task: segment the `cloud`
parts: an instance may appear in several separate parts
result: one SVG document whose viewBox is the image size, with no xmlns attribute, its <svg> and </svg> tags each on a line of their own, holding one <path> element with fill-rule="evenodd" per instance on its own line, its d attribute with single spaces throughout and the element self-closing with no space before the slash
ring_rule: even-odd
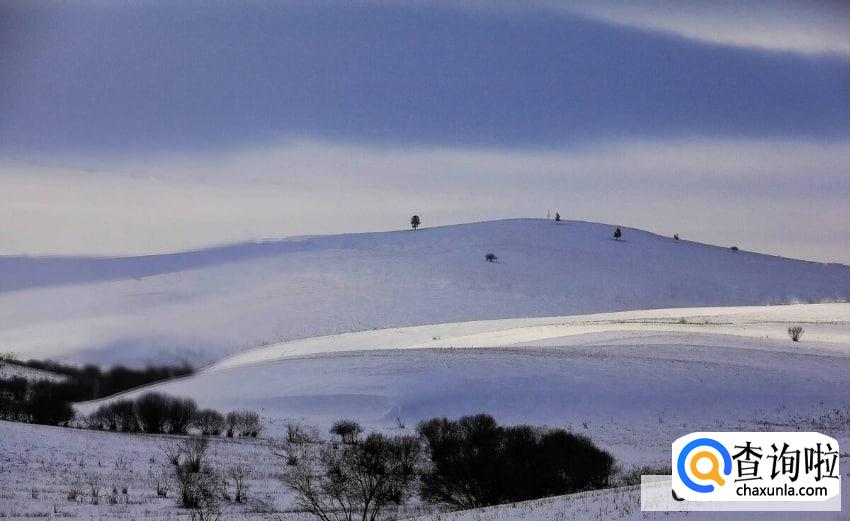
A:
<svg viewBox="0 0 851 521">
<path fill-rule="evenodd" d="M 596 19 L 588 6 L 580 17 L 569 11 L 529 7 L 461 9 L 442 4 L 275 2 L 47 2 L 0 2 L 0 155 L 42 157 L 51 155 L 237 149 L 279 139 L 348 142 L 385 146 L 562 147 L 617 140 L 691 138 L 804 139 L 848 139 L 848 55 L 806 55 L 710 44 L 656 31 Z M 707 3 L 701 7 L 671 10 L 684 27 L 713 18 Z M 624 20 L 645 10 L 602 4 Z M 734 27 L 737 12 L 721 9 L 726 19 L 719 26 Z M 756 28 L 762 21 L 757 11 L 741 18 Z M 660 20 L 667 20 L 661 9 L 654 10 Z M 759 34 L 749 25 L 742 34 Z"/>
<path fill-rule="evenodd" d="M 405 228 L 411 214 L 420 213 L 426 226 L 511 217 L 544 217 L 549 209 L 557 209 L 564 217 L 645 228 L 664 234 L 678 233 L 684 238 L 813 260 L 848 261 L 848 143 L 812 144 L 787 141 L 682 140 L 678 141 L 628 141 L 561 151 L 512 150 L 460 147 L 376 147 L 317 142 L 298 142 L 212 154 L 181 154 L 114 159 L 100 158 L 58 166 L 0 161 L 1 222 L 0 239 L 4 253 L 134 254 L 188 249 L 226 242 L 296 235 Z"/>
<path fill-rule="evenodd" d="M 612 0 L 599 0 L 592 2 L 538 0 L 538 5 L 551 9 L 577 13 L 609 21 L 651 30 L 668 32 L 692 39 L 719 44 L 804 53 L 839 53 L 847 56 L 849 49 L 849 7 L 847 2 L 840 1 L 780 0 L 751 0 L 744 2 L 737 0 L 690 1 L 666 0 L 635 0 L 627 2 Z"/>
</svg>

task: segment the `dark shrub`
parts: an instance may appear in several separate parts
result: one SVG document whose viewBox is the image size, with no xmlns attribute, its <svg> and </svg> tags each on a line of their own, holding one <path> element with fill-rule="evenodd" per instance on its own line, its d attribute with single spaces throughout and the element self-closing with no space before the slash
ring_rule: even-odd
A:
<svg viewBox="0 0 851 521">
<path fill-rule="evenodd" d="M 234 435 L 243 436 L 250 436 L 257 437 L 262 428 L 259 416 L 256 412 L 245 410 L 241 411 L 234 411 L 227 414 L 225 422 L 227 427 L 227 437 L 233 437 Z"/>
<path fill-rule="evenodd" d="M 189 398 L 183 398 L 167 397 L 168 404 L 167 408 L 169 432 L 175 434 L 185 434 L 192 421 L 193 417 L 197 410 L 196 402 Z"/>
<path fill-rule="evenodd" d="M 796 325 L 796 326 L 789 327 L 787 331 L 791 339 L 797 343 L 804 332 L 803 326 Z"/>
<path fill-rule="evenodd" d="M 117 420 L 118 427 L 121 431 L 128 432 L 134 432 L 139 430 L 139 423 L 136 414 L 136 407 L 133 401 L 124 399 L 125 400 L 118 400 L 112 403 L 113 410 Z"/>
<path fill-rule="evenodd" d="M 485 257 L 487 262 L 495 262 L 499 259 L 498 258 L 495 254 L 491 253 L 487 253 Z"/>
<path fill-rule="evenodd" d="M 29 414 L 33 423 L 49 425 L 58 425 L 69 421 L 74 418 L 74 412 L 69 402 L 59 395 L 55 386 L 48 382 L 44 381 L 40 381 L 33 384 L 31 395 L 29 402 Z"/>
<path fill-rule="evenodd" d="M 403 436 L 390 438 L 374 432 L 357 444 L 327 444 L 321 447 L 312 447 L 281 476 L 282 481 L 295 493 L 297 504 L 300 508 L 323 520 L 336 519 L 357 519 L 372 520 L 385 518 L 384 511 L 389 505 L 403 503 L 411 493 L 415 480 L 420 454 L 420 443 L 416 438 Z"/>
<path fill-rule="evenodd" d="M 166 431 L 169 423 L 169 409 L 170 401 L 168 396 L 160 393 L 151 392 L 140 396 L 136 401 L 136 410 L 140 425 L 143 430 L 148 433 L 162 433 Z"/>
<path fill-rule="evenodd" d="M 219 435 L 225 430 L 225 419 L 223 415 L 216 411 L 211 409 L 205 409 L 197 412 L 193 418 L 193 424 L 203 435 Z"/>
<path fill-rule="evenodd" d="M 447 419 L 433 419 L 419 424 L 417 430 L 428 444 L 432 466 L 422 476 L 422 495 L 424 499 L 465 509 L 563 494 L 605 486 L 613 470 L 614 460 L 609 454 L 598 448 L 587 438 L 561 430 L 536 429 L 526 425 L 502 427 L 489 415 L 465 416 L 454 422 Z"/>
<path fill-rule="evenodd" d="M 352 444 L 356 442 L 363 430 L 361 426 L 354 420 L 340 420 L 335 422 L 330 430 L 330 433 L 339 436 L 342 442 L 348 444 Z"/>
</svg>

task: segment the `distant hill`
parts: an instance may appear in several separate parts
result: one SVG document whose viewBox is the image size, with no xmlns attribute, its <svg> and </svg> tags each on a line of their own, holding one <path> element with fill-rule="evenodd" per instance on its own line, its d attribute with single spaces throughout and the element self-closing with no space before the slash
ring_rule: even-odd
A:
<svg viewBox="0 0 851 521">
<path fill-rule="evenodd" d="M 624 227 L 622 240 L 611 239 L 614 226 L 584 222 L 517 219 L 402 231 L 307 237 L 227 246 L 182 253 L 122 258 L 0 257 L 0 347 L 25 358 L 50 358 L 106 364 L 187 361 L 197 366 L 237 351 L 284 340 L 378 328 L 485 319 L 579 314 L 649 308 L 755 305 L 848 300 L 848 266 L 801 261 L 679 240 Z M 496 253 L 499 262 L 485 262 L 486 253 Z"/>
</svg>

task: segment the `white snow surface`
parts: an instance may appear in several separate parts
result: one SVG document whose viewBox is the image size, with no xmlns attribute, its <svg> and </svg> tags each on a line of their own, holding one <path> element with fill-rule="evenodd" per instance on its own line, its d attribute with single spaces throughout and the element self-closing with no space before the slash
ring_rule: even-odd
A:
<svg viewBox="0 0 851 521">
<path fill-rule="evenodd" d="M 787 259 L 680 240 L 625 227 L 622 241 L 610 239 L 614 226 L 575 221 L 558 223 L 539 219 L 516 219 L 393 232 L 307 237 L 235 245 L 181 253 L 124 258 L 0 257 L 0 350 L 25 358 L 50 358 L 74 362 L 142 364 L 187 361 L 199 366 L 248 349 L 290 340 L 357 331 L 428 324 L 505 318 L 559 316 L 671 307 L 728 306 L 848 301 L 848 266 Z M 486 263 L 483 256 L 491 251 L 499 256 L 498 263 Z"/>
<path fill-rule="evenodd" d="M 64 375 L 45 370 L 37 369 L 4 360 L 0 360 L 0 379 L 5 379 L 21 377 L 31 381 L 43 381 L 60 382 L 64 381 L 68 378 Z"/>
<path fill-rule="evenodd" d="M 482 321 L 364 332 L 298 341 L 250 351 L 212 366 L 195 375 L 123 393 L 128 398 L 153 390 L 195 398 L 201 407 L 257 409 L 265 419 L 264 437 L 279 437 L 288 421 L 314 426 L 325 432 L 332 421 L 345 417 L 359 420 L 369 430 L 409 434 L 420 418 L 490 412 L 501 422 L 559 426 L 586 435 L 613 454 L 625 472 L 639 465 L 662 466 L 670 461 L 670 442 L 685 433 L 699 431 L 819 431 L 837 438 L 841 447 L 848 447 L 848 304 L 816 305 L 667 309 L 556 318 Z M 131 484 L 130 506 L 96 508 L 60 503 L 69 514 L 114 517 L 170 517 L 178 510 L 173 502 L 156 498 L 146 475 L 160 464 L 158 445 L 163 437 L 66 430 L 0 422 L 10 472 L 0 471 L 0 489 L 10 497 L 8 510 L 25 513 L 48 511 L 70 481 L 92 472 L 104 473 L 104 479 Z M 650 519 L 799 519 L 800 513 L 693 513 L 649 514 L 640 512 L 637 487 L 624 487 L 464 512 L 432 514 L 422 518 L 448 521 Z M 216 439 L 217 458 L 226 463 L 241 461 L 255 465 L 250 492 L 286 510 L 291 498 L 274 478 L 280 467 L 262 449 L 264 441 Z M 134 470 L 124 480 L 113 471 L 112 461 L 127 457 L 125 438 Z M 847 518 L 847 494 L 843 513 L 806 513 L 807 519 L 831 520 Z M 785 333 L 790 324 L 800 324 L 806 330 L 800 342 L 792 342 Z M 233 520 L 263 517 L 247 511 L 232 512 Z M 105 401 L 78 404 L 80 412 L 89 412 Z M 28 485 L 39 490 L 43 499 L 29 500 Z M 848 457 L 841 460 L 842 480 L 848 480 Z M 422 346 L 423 341 L 468 347 Z M 90 465 L 80 470 L 76 462 L 85 456 Z M 282 519 L 304 519 L 298 514 L 282 514 Z"/>
<path fill-rule="evenodd" d="M 270 421 L 272 434 L 288 420 L 326 427 L 339 418 L 354 418 L 371 429 L 390 430 L 400 421 L 411 429 L 421 419 L 488 412 L 503 422 L 560 426 L 588 433 L 622 460 L 636 463 L 659 461 L 677 436 L 692 431 L 817 425 L 844 434 L 848 416 L 848 304 L 828 304 L 743 308 L 665 309 L 576 317 L 475 322 L 373 331 L 312 339 L 250 351 L 214 365 L 194 375 L 130 391 L 110 399 L 133 397 L 152 390 L 194 398 L 200 406 L 225 410 L 252 408 Z M 801 324 L 806 331 L 800 342 L 792 342 L 785 333 L 789 324 Z M 104 401 L 78 404 L 80 412 L 90 412 Z M 433 342 L 466 347 L 422 346 L 421 342 Z"/>
</svg>

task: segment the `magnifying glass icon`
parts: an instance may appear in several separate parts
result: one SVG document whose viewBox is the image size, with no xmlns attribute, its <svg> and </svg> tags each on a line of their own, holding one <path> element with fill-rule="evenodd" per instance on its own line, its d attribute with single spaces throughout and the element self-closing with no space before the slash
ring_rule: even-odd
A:
<svg viewBox="0 0 851 521">
<path fill-rule="evenodd" d="M 719 472 L 719 462 L 715 454 L 709 451 L 702 451 L 695 454 L 691 460 L 690 467 L 692 474 L 699 479 L 715 481 L 719 486 L 723 486 L 725 483 Z M 703 459 L 708 459 L 711 464 L 711 469 L 707 472 L 701 472 L 698 468 L 697 463 Z"/>
</svg>

